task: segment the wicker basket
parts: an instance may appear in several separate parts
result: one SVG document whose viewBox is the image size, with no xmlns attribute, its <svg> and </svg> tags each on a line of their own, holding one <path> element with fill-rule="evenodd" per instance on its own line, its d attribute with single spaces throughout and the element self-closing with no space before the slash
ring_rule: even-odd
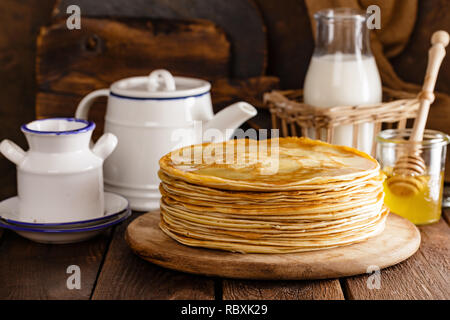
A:
<svg viewBox="0 0 450 320">
<path fill-rule="evenodd" d="M 397 128 L 401 129 L 406 127 L 408 119 L 415 119 L 419 106 L 419 101 L 416 95 L 406 92 L 383 88 L 383 102 L 378 104 L 359 106 L 341 106 L 326 108 L 319 108 L 306 104 L 302 102 L 303 94 L 303 90 L 274 91 L 264 94 L 264 103 L 270 109 L 272 120 L 272 128 L 277 129 L 281 129 L 280 136 L 307 136 L 308 129 L 313 128 L 320 140 L 331 142 L 333 136 L 334 128 L 343 125 L 353 125 L 353 147 L 357 147 L 358 128 L 360 124 L 369 122 L 374 124 L 374 138 L 382 128 Z M 371 155 L 374 155 L 375 149 L 375 143 L 373 143 Z"/>
</svg>

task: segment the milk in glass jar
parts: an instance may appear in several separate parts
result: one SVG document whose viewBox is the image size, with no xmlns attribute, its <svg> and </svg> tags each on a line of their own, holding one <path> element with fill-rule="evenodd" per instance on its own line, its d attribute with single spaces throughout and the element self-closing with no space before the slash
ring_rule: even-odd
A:
<svg viewBox="0 0 450 320">
<path fill-rule="evenodd" d="M 369 31 L 366 25 L 366 16 L 356 9 L 340 8 L 338 9 L 327 9 L 317 12 L 314 16 L 316 23 L 316 42 L 314 51 L 305 80 L 304 89 L 304 102 L 317 107 L 325 107 L 372 104 L 382 102 L 382 89 L 380 77 L 375 60 L 370 49 Z M 373 139 L 373 123 L 364 123 L 359 126 L 357 141 L 357 147 L 362 151 L 370 153 L 372 149 Z M 334 129 L 332 144 L 351 146 L 353 141 L 353 125 L 342 125 Z M 311 129 L 307 132 L 311 138 L 315 138 L 315 130 Z"/>
</svg>

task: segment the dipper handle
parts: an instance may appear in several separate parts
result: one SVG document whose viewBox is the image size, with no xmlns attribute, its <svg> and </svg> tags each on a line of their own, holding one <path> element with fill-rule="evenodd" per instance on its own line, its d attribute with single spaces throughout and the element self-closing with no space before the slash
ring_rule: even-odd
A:
<svg viewBox="0 0 450 320">
<path fill-rule="evenodd" d="M 419 95 L 420 103 L 417 119 L 416 117 L 411 135 L 409 141 L 422 141 L 430 105 L 434 101 L 435 97 L 433 92 L 435 87 L 436 82 L 440 66 L 446 54 L 445 47 L 449 44 L 450 36 L 446 31 L 436 31 L 432 36 L 431 41 L 432 46 L 429 50 L 428 57 L 428 63 L 426 73 L 422 90 Z"/>
</svg>

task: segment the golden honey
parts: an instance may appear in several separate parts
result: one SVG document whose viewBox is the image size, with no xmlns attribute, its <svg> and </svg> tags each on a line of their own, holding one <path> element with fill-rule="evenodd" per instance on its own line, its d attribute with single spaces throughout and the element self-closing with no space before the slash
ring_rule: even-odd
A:
<svg viewBox="0 0 450 320">
<path fill-rule="evenodd" d="M 417 191 L 404 194 L 400 194 L 389 187 L 389 180 L 392 176 L 392 168 L 384 168 L 384 172 L 387 176 L 384 184 L 385 198 L 384 202 L 389 207 L 390 211 L 406 218 L 417 225 L 427 224 L 435 222 L 439 220 L 441 215 L 441 208 L 444 176 L 442 171 L 440 175 L 432 176 L 427 175 L 414 177 L 420 182 L 421 186 Z"/>
</svg>

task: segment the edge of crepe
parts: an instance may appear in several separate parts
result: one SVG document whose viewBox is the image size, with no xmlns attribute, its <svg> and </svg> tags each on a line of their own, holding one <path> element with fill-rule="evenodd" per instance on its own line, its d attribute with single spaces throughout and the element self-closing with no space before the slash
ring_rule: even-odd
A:
<svg viewBox="0 0 450 320">
<path fill-rule="evenodd" d="M 172 177 L 191 183 L 223 189 L 230 190 L 252 190 L 256 191 L 273 190 L 295 190 L 296 187 L 295 182 L 284 184 L 279 184 L 275 185 L 261 182 L 252 185 L 240 182 L 239 186 L 236 186 L 236 180 L 222 178 L 214 176 L 202 175 L 196 174 L 178 169 L 170 165 L 171 161 L 170 158 L 172 154 L 184 149 L 194 147 L 190 145 L 172 151 L 163 156 L 159 161 L 159 166 L 164 173 Z M 334 145 L 317 140 L 313 140 L 305 137 L 283 137 L 279 138 L 268 139 L 268 141 L 279 139 L 291 141 L 302 144 L 306 144 L 319 146 L 320 145 L 329 147 L 333 149 L 346 151 L 367 159 L 376 164 L 375 168 L 362 171 L 358 174 L 349 174 L 342 176 L 336 176 L 332 179 L 338 181 L 346 180 L 341 177 L 354 178 L 362 173 L 366 173 L 363 177 L 372 173 L 379 171 L 380 167 L 378 161 L 369 155 L 352 147 Z M 240 139 L 230 140 L 214 144 L 223 144 L 230 143 L 231 141 L 250 140 L 246 138 L 244 139 Z M 212 143 L 209 142 L 195 145 L 194 146 L 202 146 L 202 149 Z M 309 182 L 314 181 L 314 179 L 310 179 Z"/>
</svg>

